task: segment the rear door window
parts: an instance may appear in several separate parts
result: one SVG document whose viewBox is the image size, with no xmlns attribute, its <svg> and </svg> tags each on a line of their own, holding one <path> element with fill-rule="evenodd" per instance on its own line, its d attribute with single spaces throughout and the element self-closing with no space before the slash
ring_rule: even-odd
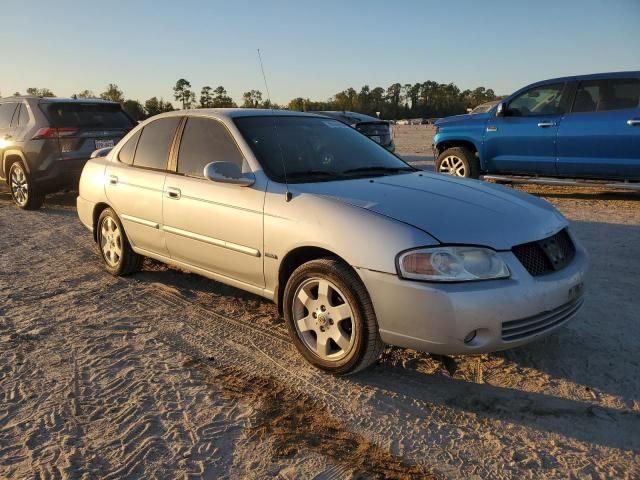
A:
<svg viewBox="0 0 640 480">
<path fill-rule="evenodd" d="M 174 139 L 177 127 L 182 117 L 175 116 L 155 120 L 144 127 L 138 142 L 133 163 L 134 166 L 161 170 L 166 170 L 169 152 Z"/>
<path fill-rule="evenodd" d="M 136 149 L 137 144 L 141 134 L 141 129 L 128 140 L 120 150 L 118 154 L 118 160 L 123 163 L 130 165 L 133 164 L 134 156 Z"/>
<path fill-rule="evenodd" d="M 218 121 L 204 118 L 191 117 L 187 121 L 182 138 L 178 157 L 177 172 L 185 175 L 202 177 L 204 168 L 209 163 L 219 161 L 235 162 L 242 169 L 243 157 L 225 126 Z"/>
<path fill-rule="evenodd" d="M 41 104 L 41 108 L 49 121 L 51 127 L 64 128 L 106 128 L 129 129 L 135 124 L 126 114 L 122 109 L 119 104 L 99 103 L 54 102 Z"/>
<path fill-rule="evenodd" d="M 640 102 L 640 79 L 634 78 L 621 78 L 617 79 L 589 80 L 581 82 L 576 93 L 573 105 L 572 112 L 579 113 L 608 111 L 635 108 L 639 106 Z"/>
<path fill-rule="evenodd" d="M 6 129 L 10 128 L 12 119 L 15 111 L 18 104 L 16 103 L 2 103 L 0 106 L 0 129 Z"/>
</svg>

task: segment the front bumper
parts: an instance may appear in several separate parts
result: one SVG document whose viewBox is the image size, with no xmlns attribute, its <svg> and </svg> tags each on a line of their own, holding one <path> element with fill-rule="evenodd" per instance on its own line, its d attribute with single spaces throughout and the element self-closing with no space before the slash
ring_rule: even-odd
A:
<svg viewBox="0 0 640 480">
<path fill-rule="evenodd" d="M 572 262 L 562 270 L 544 276 L 532 277 L 511 252 L 498 252 L 513 273 L 510 279 L 473 282 L 449 283 L 420 282 L 401 279 L 397 275 L 362 269 L 357 270 L 373 301 L 382 340 L 389 344 L 437 354 L 450 355 L 483 353 L 511 348 L 528 343 L 552 332 L 573 317 L 581 307 L 584 276 L 588 265 L 586 252 L 576 241 L 576 254 Z M 475 338 L 465 343 L 464 338 L 475 330 Z"/>
</svg>

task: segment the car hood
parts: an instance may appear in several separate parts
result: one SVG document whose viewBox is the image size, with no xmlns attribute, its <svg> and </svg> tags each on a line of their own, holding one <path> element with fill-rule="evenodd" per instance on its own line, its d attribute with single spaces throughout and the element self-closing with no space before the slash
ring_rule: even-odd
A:
<svg viewBox="0 0 640 480">
<path fill-rule="evenodd" d="M 294 185 L 296 191 L 326 197 L 389 217 L 420 229 L 445 244 L 467 244 L 487 246 L 499 250 L 507 250 L 516 245 L 548 237 L 567 225 L 566 219 L 546 201 L 525 193 L 498 185 L 479 181 L 423 172 L 362 179 Z"/>
<path fill-rule="evenodd" d="M 466 114 L 456 115 L 442 118 L 436 121 L 434 125 L 439 126 L 446 124 L 455 123 L 463 123 L 469 120 L 479 120 L 483 121 L 489 118 L 489 112 L 484 112 L 486 113 Z"/>
</svg>

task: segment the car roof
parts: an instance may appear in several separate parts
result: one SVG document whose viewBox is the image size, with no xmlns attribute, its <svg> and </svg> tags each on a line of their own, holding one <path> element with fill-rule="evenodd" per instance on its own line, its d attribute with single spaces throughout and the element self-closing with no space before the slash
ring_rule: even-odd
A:
<svg viewBox="0 0 640 480">
<path fill-rule="evenodd" d="M 622 71 L 618 72 L 610 72 L 589 74 L 560 77 L 542 80 L 528 85 L 528 87 L 540 84 L 544 84 L 558 82 L 565 82 L 587 80 L 610 79 L 624 77 L 640 77 L 640 71 Z"/>
<path fill-rule="evenodd" d="M 244 108 L 204 108 L 200 109 L 176 110 L 156 115 L 150 118 L 155 118 L 175 116 L 201 116 L 232 119 L 233 118 L 265 116 L 285 116 L 308 117 L 320 117 L 322 116 L 311 113 L 283 110 L 264 109 Z"/>
<path fill-rule="evenodd" d="M 0 98 L 0 102 L 18 102 L 24 100 L 37 100 L 41 103 L 72 103 L 85 104 L 89 103 L 104 104 L 116 104 L 118 103 L 108 100 L 90 98 L 92 99 L 79 99 L 60 97 L 42 97 L 31 95 L 21 95 L 19 96 L 13 96 Z"/>
</svg>

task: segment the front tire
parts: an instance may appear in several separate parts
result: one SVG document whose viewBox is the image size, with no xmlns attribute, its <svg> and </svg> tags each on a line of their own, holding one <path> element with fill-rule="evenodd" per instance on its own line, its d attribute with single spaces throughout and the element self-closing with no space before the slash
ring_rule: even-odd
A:
<svg viewBox="0 0 640 480">
<path fill-rule="evenodd" d="M 143 257 L 133 251 L 127 237 L 121 222 L 115 212 L 110 208 L 106 208 L 101 214 L 97 223 L 97 242 L 106 270 L 114 276 L 125 276 L 139 271 L 142 265 Z"/>
<path fill-rule="evenodd" d="M 379 335 L 377 321 L 371 300 L 366 289 L 354 271 L 336 258 L 323 258 L 303 264 L 293 272 L 286 285 L 284 293 L 284 314 L 287 327 L 295 345 L 304 358 L 316 367 L 335 374 L 352 374 L 367 367 L 378 359 L 384 347 Z"/>
<path fill-rule="evenodd" d="M 480 170 L 479 162 L 474 153 L 470 150 L 464 147 L 453 147 L 445 150 L 439 155 L 436 161 L 436 172 L 455 176 L 478 179 Z"/>
<path fill-rule="evenodd" d="M 9 185 L 14 203 L 20 208 L 26 210 L 35 210 L 40 208 L 44 201 L 44 196 L 37 188 L 21 162 L 17 161 L 11 165 L 9 172 Z"/>
</svg>

